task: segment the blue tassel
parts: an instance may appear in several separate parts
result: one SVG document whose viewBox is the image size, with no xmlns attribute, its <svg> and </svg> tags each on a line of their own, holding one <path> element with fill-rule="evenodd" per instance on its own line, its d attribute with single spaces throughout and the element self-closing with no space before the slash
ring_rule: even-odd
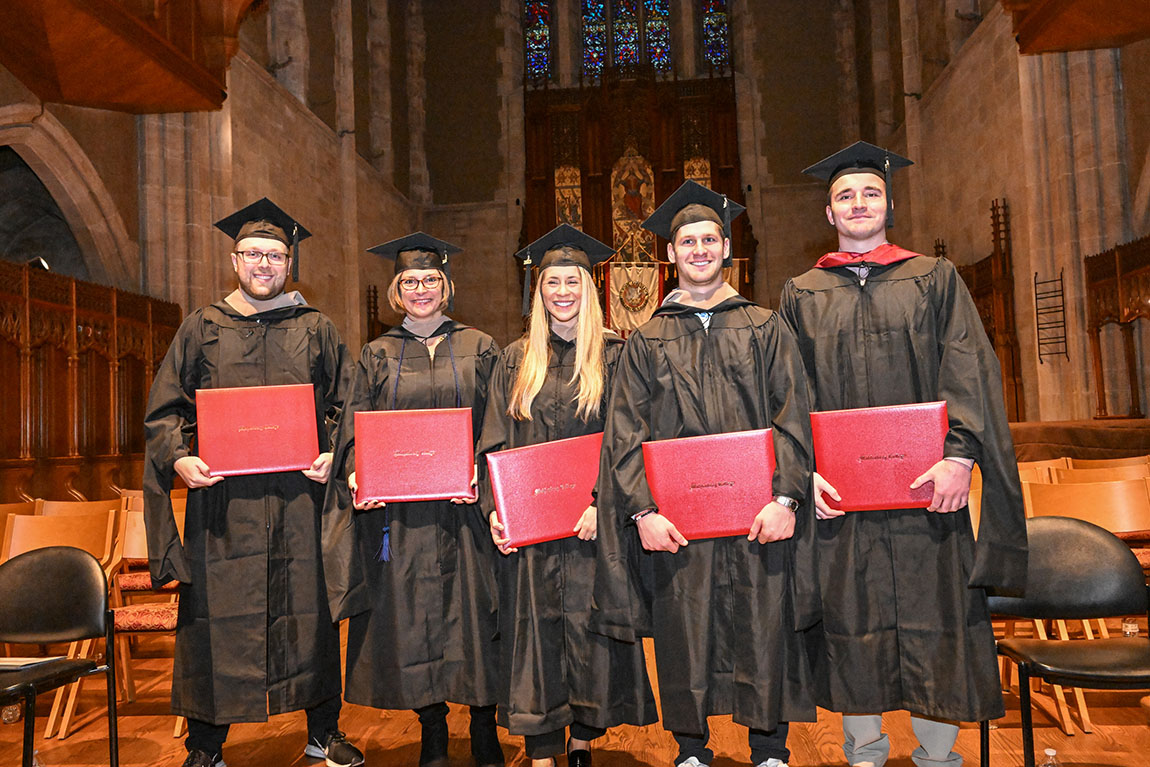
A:
<svg viewBox="0 0 1150 767">
<path fill-rule="evenodd" d="M 391 557 L 390 544 L 390 525 L 383 527 L 383 536 L 379 552 L 377 555 L 377 561 L 385 562 L 389 562 Z"/>
</svg>

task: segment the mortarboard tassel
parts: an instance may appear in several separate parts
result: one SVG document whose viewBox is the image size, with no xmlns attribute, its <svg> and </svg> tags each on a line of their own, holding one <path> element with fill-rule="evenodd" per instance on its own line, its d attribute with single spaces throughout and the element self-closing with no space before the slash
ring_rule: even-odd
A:
<svg viewBox="0 0 1150 767">
<path fill-rule="evenodd" d="M 731 237 L 730 230 L 730 210 L 728 204 L 728 199 L 726 195 L 723 195 L 723 233 L 724 237 L 729 239 Z M 733 257 L 733 247 L 727 254 L 723 261 L 723 267 L 727 268 L 731 266 Z"/>
<path fill-rule="evenodd" d="M 298 224 L 293 224 L 292 233 L 292 278 L 293 282 L 299 282 L 299 228 Z"/>
<path fill-rule="evenodd" d="M 449 312 L 454 311 L 454 291 L 452 288 L 452 280 L 450 264 L 448 255 L 445 250 L 441 257 L 442 259 L 441 263 L 447 284 L 444 289 L 448 291 L 448 303 L 447 308 Z"/>
<path fill-rule="evenodd" d="M 530 311 L 530 300 L 532 261 L 530 250 L 528 248 L 524 262 L 524 266 L 525 270 L 521 312 L 522 316 L 527 317 Z"/>
</svg>

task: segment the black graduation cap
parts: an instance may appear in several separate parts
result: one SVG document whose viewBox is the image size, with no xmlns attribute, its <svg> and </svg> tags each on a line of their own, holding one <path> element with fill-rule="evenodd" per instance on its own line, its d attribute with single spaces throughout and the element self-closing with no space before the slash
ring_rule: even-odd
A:
<svg viewBox="0 0 1150 767">
<path fill-rule="evenodd" d="M 675 232 L 682 226 L 703 221 L 711 221 L 720 225 L 725 237 L 730 237 L 730 221 L 742 214 L 747 209 L 742 205 L 696 182 L 687 180 L 675 191 L 643 222 L 642 227 L 669 241 L 673 240 Z M 730 258 L 724 260 L 724 266 L 730 266 Z"/>
<path fill-rule="evenodd" d="M 292 281 L 299 281 L 299 242 L 312 234 L 269 199 L 265 197 L 216 222 L 214 226 L 230 237 L 237 243 L 246 237 L 261 237 L 276 240 L 291 248 L 292 260 Z"/>
<path fill-rule="evenodd" d="M 416 232 L 367 249 L 371 253 L 394 260 L 396 276 L 407 269 L 439 269 L 444 272 L 447 282 L 451 283 L 450 255 L 461 252 L 462 248 L 422 232 Z M 453 309 L 453 291 L 449 296 L 449 310 Z M 446 289 L 451 291 L 450 284 Z"/>
<path fill-rule="evenodd" d="M 893 197 L 891 193 L 891 173 L 914 164 L 911 160 L 864 141 L 859 141 L 802 170 L 803 174 L 811 176 L 827 183 L 828 188 L 840 177 L 849 173 L 868 172 L 881 176 L 884 180 L 887 190 L 887 227 L 893 226 Z"/>
<path fill-rule="evenodd" d="M 530 303 L 531 269 L 536 266 L 541 271 L 552 266 L 579 266 L 590 272 L 595 265 L 608 259 L 617 251 L 604 243 L 567 224 L 561 224 L 513 255 L 524 262 L 526 272 L 524 282 L 522 313 L 525 317 L 529 313 Z"/>
</svg>

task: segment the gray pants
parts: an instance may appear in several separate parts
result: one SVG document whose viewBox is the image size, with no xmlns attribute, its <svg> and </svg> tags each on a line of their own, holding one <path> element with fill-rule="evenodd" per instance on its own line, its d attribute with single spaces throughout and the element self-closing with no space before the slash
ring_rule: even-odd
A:
<svg viewBox="0 0 1150 767">
<path fill-rule="evenodd" d="M 881 732 L 881 715 L 843 715 L 844 743 L 843 748 L 848 764 L 859 767 L 883 767 L 888 759 L 890 747 L 888 736 Z M 913 730 L 920 744 L 910 756 L 917 767 L 961 767 L 963 760 L 961 756 L 953 751 L 959 728 L 953 723 L 911 716 Z"/>
</svg>

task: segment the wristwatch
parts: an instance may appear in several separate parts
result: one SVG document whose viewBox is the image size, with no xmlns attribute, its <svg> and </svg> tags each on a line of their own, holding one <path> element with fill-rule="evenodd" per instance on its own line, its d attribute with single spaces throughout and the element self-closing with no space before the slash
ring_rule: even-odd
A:
<svg viewBox="0 0 1150 767">
<path fill-rule="evenodd" d="M 799 501 L 784 495 L 778 495 L 773 498 L 774 502 L 789 509 L 793 512 L 797 511 L 800 504 Z"/>
</svg>

